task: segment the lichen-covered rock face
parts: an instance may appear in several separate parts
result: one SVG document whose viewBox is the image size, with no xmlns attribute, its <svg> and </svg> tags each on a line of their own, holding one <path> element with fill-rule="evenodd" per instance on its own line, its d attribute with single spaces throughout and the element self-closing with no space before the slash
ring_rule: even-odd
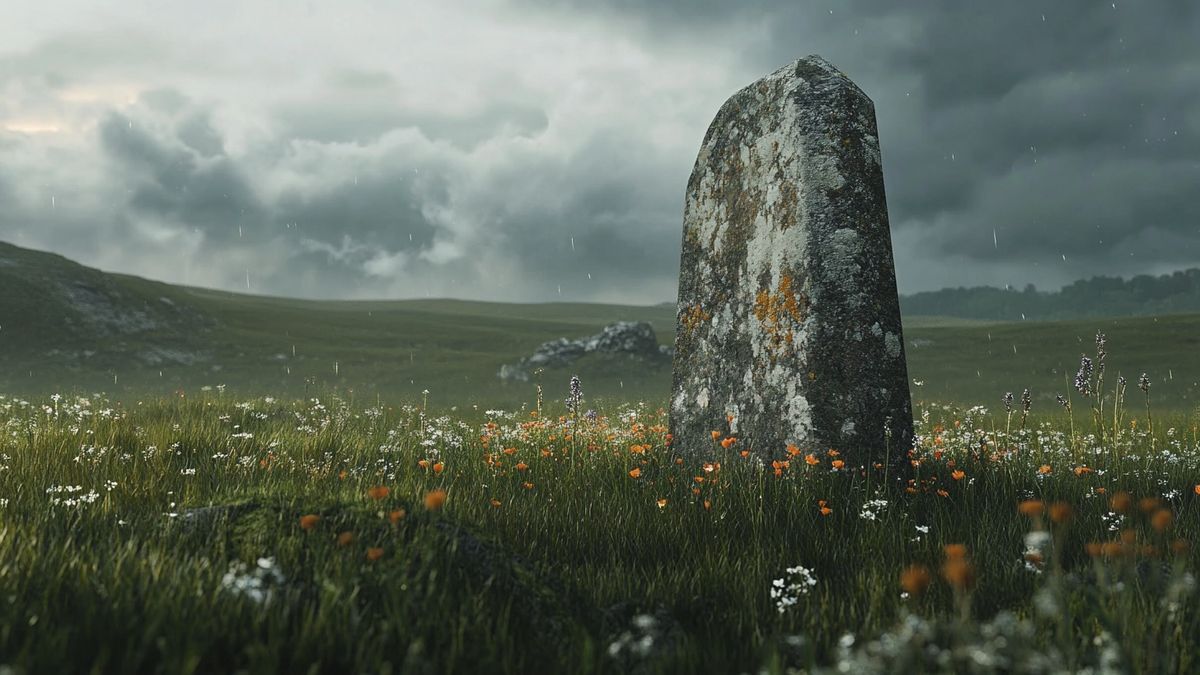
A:
<svg viewBox="0 0 1200 675">
<path fill-rule="evenodd" d="M 783 458 L 788 444 L 817 455 L 835 447 L 850 466 L 889 461 L 902 475 L 912 438 L 912 418 L 890 234 L 874 108 L 869 98 L 841 72 L 819 56 L 808 56 L 740 90 L 723 105 L 708 130 L 689 181 L 685 208 L 670 423 L 674 446 L 687 453 L 706 454 L 717 448 L 712 431 L 736 438 L 736 449 L 747 449 L 764 458 Z"/>
</svg>

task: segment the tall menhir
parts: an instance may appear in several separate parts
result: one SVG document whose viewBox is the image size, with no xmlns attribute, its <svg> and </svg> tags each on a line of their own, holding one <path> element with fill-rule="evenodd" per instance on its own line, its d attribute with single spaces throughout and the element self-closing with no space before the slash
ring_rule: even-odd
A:
<svg viewBox="0 0 1200 675">
<path fill-rule="evenodd" d="M 819 56 L 808 56 L 740 90 L 722 106 L 708 130 L 689 181 L 685 206 L 670 423 L 675 448 L 702 456 L 716 450 L 713 430 L 764 458 L 783 458 L 788 444 L 818 455 L 835 447 L 849 466 L 888 463 L 896 476 L 904 475 L 913 436 L 911 405 L 876 122 L 872 101 L 840 71 Z"/>
</svg>

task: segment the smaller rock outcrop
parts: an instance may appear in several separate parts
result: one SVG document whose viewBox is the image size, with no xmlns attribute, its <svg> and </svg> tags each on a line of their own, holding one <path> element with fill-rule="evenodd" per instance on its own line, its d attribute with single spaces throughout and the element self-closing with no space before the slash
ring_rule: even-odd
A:
<svg viewBox="0 0 1200 675">
<path fill-rule="evenodd" d="M 571 340 L 564 337 L 543 343 L 528 357 L 522 359 L 516 364 L 501 365 L 498 375 L 501 379 L 524 382 L 529 380 L 532 372 L 540 368 L 564 367 L 589 353 L 594 353 L 628 357 L 636 360 L 658 363 L 668 363 L 675 353 L 673 347 L 659 344 L 651 324 L 644 322 L 630 322 L 622 321 L 605 326 L 600 333 L 581 339 Z"/>
</svg>

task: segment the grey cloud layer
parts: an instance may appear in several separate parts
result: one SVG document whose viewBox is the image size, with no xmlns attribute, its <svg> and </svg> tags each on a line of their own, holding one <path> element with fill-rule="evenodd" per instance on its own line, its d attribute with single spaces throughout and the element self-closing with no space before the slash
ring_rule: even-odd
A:
<svg viewBox="0 0 1200 675">
<path fill-rule="evenodd" d="M 448 296 L 521 301 L 567 299 L 648 303 L 674 299 L 684 186 L 707 123 L 728 94 L 781 64 L 815 51 L 829 57 L 876 101 L 901 291 L 977 283 L 1057 285 L 1087 275 L 1156 272 L 1193 265 L 1200 242 L 1200 212 L 1193 195 L 1200 178 L 1200 50 L 1185 38 L 1200 34 L 1200 14 L 1191 3 L 994 3 L 790 2 L 519 3 L 501 10 L 511 23 L 490 33 L 483 15 L 474 26 L 479 58 L 425 43 L 405 66 L 357 55 L 356 44 L 373 45 L 370 25 L 339 39 L 338 49 L 297 63 L 294 81 L 282 80 L 280 64 L 238 70 L 269 43 L 205 65 L 147 31 L 123 26 L 53 35 L 0 56 L 0 238 L 58 251 L 102 267 L 185 283 L 311 297 Z M 64 118 L 76 131 L 67 135 L 4 130 L 4 122 Z M 301 17 L 289 17 L 297 30 L 316 30 Z M 470 17 L 440 16 L 447 26 Z M 424 20 L 440 20 L 431 3 Z M 406 19 L 401 11 L 374 21 Z"/>
</svg>

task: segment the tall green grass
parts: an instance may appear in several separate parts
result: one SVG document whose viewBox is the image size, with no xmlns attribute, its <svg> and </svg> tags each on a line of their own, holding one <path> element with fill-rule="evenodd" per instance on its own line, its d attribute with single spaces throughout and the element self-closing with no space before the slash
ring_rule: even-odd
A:
<svg viewBox="0 0 1200 675">
<path fill-rule="evenodd" d="M 1026 666 L 1043 657 L 1073 669 L 1107 662 L 1127 672 L 1191 672 L 1200 666 L 1197 604 L 1187 599 L 1198 556 L 1186 543 L 1200 537 L 1200 441 L 1192 419 L 1156 416 L 1153 437 L 1136 406 L 1098 427 L 1076 399 L 1072 415 L 1035 406 L 1023 427 L 1003 412 L 929 405 L 920 410 L 913 483 L 893 486 L 876 469 L 840 466 L 828 448 L 775 449 L 770 457 L 742 456 L 738 444 L 672 448 L 661 408 L 590 400 L 597 417 L 570 415 L 557 404 L 523 412 L 464 408 L 437 415 L 419 402 L 390 408 L 337 399 L 243 400 L 212 393 L 119 406 L 102 399 L 0 399 L 0 662 L 24 672 L 616 672 L 773 672 L 853 663 L 856 669 L 954 670 L 983 653 Z M 957 589 L 940 575 L 947 544 L 964 544 L 976 583 Z M 1019 503 L 1070 504 L 1070 522 L 1018 513 Z M 933 583 L 922 593 L 903 591 L 899 574 L 913 564 L 927 569 Z M 1035 529 L 1051 534 L 1042 559 L 1026 560 L 1026 536 Z M 790 590 L 788 569 L 800 566 L 816 581 Z M 446 492 L 444 507 L 427 509 L 424 497 L 438 489 Z M 1122 490 L 1135 498 L 1122 514 L 1110 502 Z"/>
</svg>

